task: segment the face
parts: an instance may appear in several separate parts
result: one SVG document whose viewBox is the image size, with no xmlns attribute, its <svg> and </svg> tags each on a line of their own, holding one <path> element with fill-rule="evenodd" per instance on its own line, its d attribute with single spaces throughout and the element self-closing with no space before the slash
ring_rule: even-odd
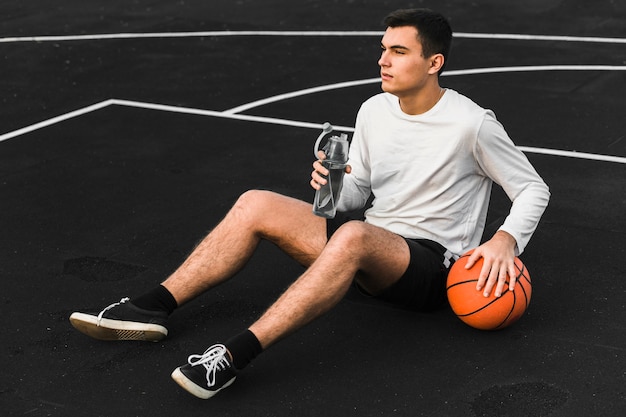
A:
<svg viewBox="0 0 626 417">
<path fill-rule="evenodd" d="M 433 65 L 433 57 L 423 58 L 421 44 L 418 40 L 416 28 L 409 26 L 400 27 L 388 27 L 381 41 L 382 54 L 378 62 L 381 70 L 382 90 L 402 98 L 417 94 L 423 89 L 431 75 L 436 75 L 437 71 Z"/>
</svg>

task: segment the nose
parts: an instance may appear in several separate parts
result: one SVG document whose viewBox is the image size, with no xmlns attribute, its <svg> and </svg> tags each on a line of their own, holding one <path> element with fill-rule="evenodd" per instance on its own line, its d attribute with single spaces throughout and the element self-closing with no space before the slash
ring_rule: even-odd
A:
<svg viewBox="0 0 626 417">
<path fill-rule="evenodd" d="M 381 67 L 385 67 L 389 65 L 386 51 L 382 51 L 381 54 L 381 55 L 378 61 L 378 65 Z"/>
</svg>

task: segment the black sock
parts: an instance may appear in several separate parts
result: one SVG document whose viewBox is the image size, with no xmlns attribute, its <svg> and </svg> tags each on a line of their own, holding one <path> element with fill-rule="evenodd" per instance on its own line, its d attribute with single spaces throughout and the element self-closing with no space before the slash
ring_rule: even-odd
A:
<svg viewBox="0 0 626 417">
<path fill-rule="evenodd" d="M 249 330 L 245 330 L 245 331 L 227 340 L 224 344 L 232 356 L 234 367 L 239 370 L 243 369 L 246 366 L 259 354 L 263 351 L 260 343 L 254 334 Z"/>
<path fill-rule="evenodd" d="M 163 286 L 160 285 L 136 298 L 131 299 L 131 302 L 137 307 L 147 310 L 167 312 L 168 315 L 172 313 L 178 306 L 176 301 L 172 294 Z"/>
</svg>

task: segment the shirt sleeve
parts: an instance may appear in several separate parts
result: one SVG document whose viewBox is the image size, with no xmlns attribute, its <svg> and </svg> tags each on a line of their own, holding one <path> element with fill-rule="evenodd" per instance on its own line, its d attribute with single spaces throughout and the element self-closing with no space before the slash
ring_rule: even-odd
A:
<svg viewBox="0 0 626 417">
<path fill-rule="evenodd" d="M 516 255 L 521 254 L 530 240 L 548 203 L 550 196 L 549 188 L 530 163 L 527 158 L 514 144 L 503 127 L 496 119 L 492 112 L 488 111 L 480 128 L 474 152 L 477 160 L 484 173 L 496 183 L 501 186 L 512 203 L 510 211 L 504 222 L 499 229 L 508 233 L 514 237 L 517 243 Z"/>
<path fill-rule="evenodd" d="M 366 127 L 363 121 L 362 109 L 357 115 L 355 130 L 350 146 L 348 163 L 351 168 L 351 173 L 344 176 L 343 185 L 337 207 L 339 211 L 343 212 L 361 209 L 365 206 L 371 193 L 369 154 L 366 140 L 367 136 Z"/>
</svg>

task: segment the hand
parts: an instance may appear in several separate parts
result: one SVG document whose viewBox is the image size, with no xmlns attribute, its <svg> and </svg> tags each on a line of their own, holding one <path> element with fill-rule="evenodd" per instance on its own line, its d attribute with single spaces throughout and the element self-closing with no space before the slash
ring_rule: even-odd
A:
<svg viewBox="0 0 626 417">
<path fill-rule="evenodd" d="M 509 275 L 509 283 L 508 290 L 513 291 L 516 280 L 515 257 L 515 249 L 516 241 L 511 235 L 503 231 L 498 231 L 491 239 L 475 249 L 467 261 L 465 268 L 469 270 L 482 256 L 483 260 L 483 265 L 479 277 L 476 288 L 479 291 L 483 290 L 483 296 L 488 297 L 491 293 L 495 286 L 495 296 L 500 297 L 505 290 L 506 279 Z"/>
<path fill-rule="evenodd" d="M 327 177 L 329 173 L 328 169 L 323 166 L 322 162 L 326 157 L 323 151 L 319 151 L 318 154 L 319 159 L 312 164 L 314 169 L 311 175 L 312 179 L 309 184 L 316 190 L 318 190 L 327 183 Z M 349 174 L 351 171 L 351 166 L 346 164 L 345 172 Z"/>
</svg>

